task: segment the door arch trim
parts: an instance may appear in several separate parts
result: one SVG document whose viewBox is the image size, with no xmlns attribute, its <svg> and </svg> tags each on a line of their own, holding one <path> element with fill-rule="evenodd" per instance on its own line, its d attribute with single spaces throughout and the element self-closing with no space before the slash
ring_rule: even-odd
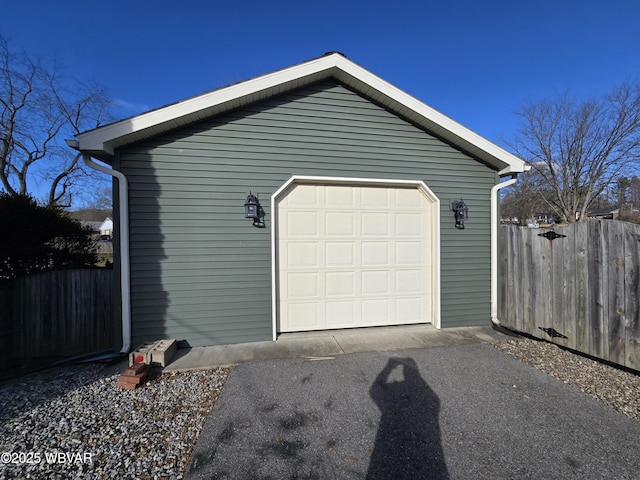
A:
<svg viewBox="0 0 640 480">
<path fill-rule="evenodd" d="M 289 187 L 296 184 L 335 185 L 396 187 L 413 187 L 419 190 L 431 203 L 431 213 L 434 220 L 431 226 L 433 264 L 432 279 L 433 317 L 433 324 L 435 328 L 441 329 L 441 317 L 440 294 L 441 290 L 440 275 L 440 200 L 422 180 L 408 180 L 320 176 L 308 176 L 294 175 L 272 194 L 270 203 L 272 220 L 271 225 L 271 256 L 272 278 L 272 338 L 275 342 L 277 337 L 278 313 L 278 288 L 277 241 L 278 221 L 277 202 L 286 192 Z"/>
</svg>

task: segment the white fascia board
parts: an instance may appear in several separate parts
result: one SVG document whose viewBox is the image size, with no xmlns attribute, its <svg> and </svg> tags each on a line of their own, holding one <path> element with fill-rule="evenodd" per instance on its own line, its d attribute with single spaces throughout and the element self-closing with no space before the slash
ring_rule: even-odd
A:
<svg viewBox="0 0 640 480">
<path fill-rule="evenodd" d="M 500 175 L 505 175 L 511 173 L 520 173 L 525 171 L 525 162 L 503 149 L 419 100 L 343 57 L 339 57 L 336 62 L 339 69 L 363 82 L 404 106 L 410 112 L 414 112 L 424 119 L 420 124 L 449 140 L 455 145 L 464 146 L 468 144 L 485 152 L 490 156 L 507 164 L 508 166 L 499 171 Z"/>
<path fill-rule="evenodd" d="M 338 54 L 324 57 L 258 77 L 253 79 L 210 92 L 173 104 L 77 135 L 80 151 L 103 151 L 109 155 L 113 155 L 113 146 L 109 145 L 111 141 L 127 135 L 147 129 L 152 129 L 157 126 L 217 105 L 251 95 L 263 90 L 276 87 L 331 68 L 335 66 L 335 57 L 340 57 Z"/>
<path fill-rule="evenodd" d="M 80 151 L 104 152 L 108 157 L 113 155 L 115 142 L 124 136 L 148 130 L 151 136 L 172 128 L 168 124 L 210 108 L 271 90 L 285 91 L 303 84 L 302 79 L 311 76 L 317 79 L 333 76 L 365 94 L 372 97 L 371 91 L 362 91 L 363 86 L 380 94 L 380 98 L 375 99 L 393 110 L 398 110 L 417 123 L 453 144 L 476 154 L 489 163 L 501 167 L 500 176 L 524 171 L 524 162 L 501 148 L 372 73 L 349 60 L 340 54 L 334 53 L 201 95 L 87 132 L 77 135 Z"/>
</svg>

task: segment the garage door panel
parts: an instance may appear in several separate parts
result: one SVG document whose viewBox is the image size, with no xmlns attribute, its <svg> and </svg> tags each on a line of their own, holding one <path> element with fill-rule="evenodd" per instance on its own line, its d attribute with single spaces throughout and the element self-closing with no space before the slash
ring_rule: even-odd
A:
<svg viewBox="0 0 640 480">
<path fill-rule="evenodd" d="M 421 265 L 424 257 L 423 246 L 422 242 L 414 241 L 411 242 L 403 241 L 395 243 L 395 255 L 396 265 Z"/>
<path fill-rule="evenodd" d="M 326 242 L 325 247 L 325 265 L 329 267 L 355 267 L 355 246 L 353 242 Z"/>
<path fill-rule="evenodd" d="M 363 190 L 361 197 L 362 199 L 361 206 L 363 209 L 372 208 L 390 208 L 390 196 L 394 193 L 387 188 L 381 188 L 371 187 Z"/>
<path fill-rule="evenodd" d="M 276 207 L 277 218 L 276 247 L 277 271 L 278 329 L 283 332 L 427 322 L 431 320 L 431 271 L 433 248 L 430 226 L 430 201 L 416 188 L 309 185 L 292 185 Z"/>
<path fill-rule="evenodd" d="M 325 328 L 345 328 L 358 326 L 356 320 L 357 316 L 356 307 L 356 302 L 353 300 L 335 301 L 335 300 L 326 302 L 326 307 Z"/>
<path fill-rule="evenodd" d="M 408 236 L 417 237 L 421 237 L 424 231 L 423 220 L 424 215 L 420 213 L 399 213 L 395 215 L 395 233 L 397 237 L 404 237 Z"/>
<path fill-rule="evenodd" d="M 422 279 L 423 274 L 422 270 L 401 270 L 395 272 L 395 291 L 397 295 L 416 294 L 422 293 L 424 289 Z"/>
<path fill-rule="evenodd" d="M 315 212 L 305 212 L 289 211 L 286 216 L 286 222 L 284 226 L 284 231 L 286 231 L 287 235 L 291 237 L 306 237 L 317 238 L 319 232 L 318 225 L 318 221 L 319 213 Z"/>
<path fill-rule="evenodd" d="M 391 300 L 387 299 L 363 299 L 362 304 L 362 315 L 367 325 L 374 326 L 386 325 L 390 323 L 390 318 L 389 313 Z"/>
<path fill-rule="evenodd" d="M 324 231 L 327 236 L 352 237 L 356 234 L 355 219 L 355 214 L 350 212 L 327 212 L 325 215 L 325 226 Z"/>
<path fill-rule="evenodd" d="M 422 195 L 420 199 L 415 196 L 416 190 L 411 188 L 396 188 L 392 190 L 392 191 L 395 196 L 395 206 L 404 209 L 417 209 L 421 205 L 426 204 L 426 198 Z"/>
<path fill-rule="evenodd" d="M 316 208 L 320 206 L 319 195 L 319 187 L 312 185 L 306 185 L 305 188 L 295 188 L 291 190 L 283 200 L 283 204 L 288 206 L 297 207 L 295 206 L 301 207 Z"/>
<path fill-rule="evenodd" d="M 356 208 L 356 191 L 353 187 L 337 186 L 324 186 L 324 205 L 330 207 L 334 206 Z"/>
<path fill-rule="evenodd" d="M 362 295 L 383 295 L 387 296 L 391 294 L 390 283 L 390 271 L 363 271 L 361 275 L 362 285 L 361 291 Z"/>
<path fill-rule="evenodd" d="M 363 237 L 371 236 L 378 237 L 388 237 L 390 232 L 389 223 L 389 213 L 379 212 L 364 212 L 361 214 L 362 222 L 361 232 Z"/>
<path fill-rule="evenodd" d="M 302 273 L 287 273 L 287 285 L 288 287 L 286 292 L 290 298 L 319 298 L 318 279 L 319 274 L 314 272 L 304 272 Z"/>
<path fill-rule="evenodd" d="M 361 244 L 361 261 L 363 267 L 372 266 L 390 266 L 390 247 L 388 242 L 369 242 L 363 241 Z"/>
<path fill-rule="evenodd" d="M 419 314 L 423 308 L 423 299 L 420 297 L 411 297 L 407 298 L 395 298 L 395 311 L 399 318 L 403 319 L 407 323 L 419 322 L 421 318 Z"/>
<path fill-rule="evenodd" d="M 296 268 L 319 267 L 318 243 L 314 242 L 307 242 L 303 243 L 297 242 L 290 242 L 287 246 L 286 250 L 283 252 L 286 256 L 283 258 L 283 262 L 290 268 Z"/>
<path fill-rule="evenodd" d="M 301 330 L 314 330 L 323 328 L 323 326 L 320 322 L 319 307 L 318 302 L 309 302 L 305 303 L 289 303 L 287 306 L 287 316 L 290 318 L 295 318 L 295 327 Z"/>
<path fill-rule="evenodd" d="M 325 277 L 325 290 L 327 297 L 336 296 L 344 296 L 346 295 L 351 296 L 355 295 L 355 273 L 351 270 L 346 272 L 326 272 Z"/>
</svg>

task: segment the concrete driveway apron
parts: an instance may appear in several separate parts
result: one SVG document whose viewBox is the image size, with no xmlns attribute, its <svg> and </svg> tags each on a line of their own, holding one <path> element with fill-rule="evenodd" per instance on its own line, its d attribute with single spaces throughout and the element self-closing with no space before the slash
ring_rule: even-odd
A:
<svg viewBox="0 0 640 480">
<path fill-rule="evenodd" d="M 362 353 L 317 359 L 270 360 L 239 365 L 234 369 L 213 412 L 209 416 L 193 454 L 186 478 L 195 479 L 583 479 L 587 478 L 640 479 L 640 423 L 617 412 L 598 401 L 482 343 L 466 344 L 387 352 Z"/>
</svg>

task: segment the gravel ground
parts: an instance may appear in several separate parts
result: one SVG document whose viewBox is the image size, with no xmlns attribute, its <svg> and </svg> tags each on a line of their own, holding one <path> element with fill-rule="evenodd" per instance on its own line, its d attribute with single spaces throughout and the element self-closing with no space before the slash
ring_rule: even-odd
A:
<svg viewBox="0 0 640 480">
<path fill-rule="evenodd" d="M 182 478 L 202 427 L 221 392 L 230 369 L 220 368 L 204 371 L 162 374 L 135 391 L 116 388 L 117 374 L 110 373 L 97 363 L 55 368 L 0 383 L 0 480 L 29 478 L 40 479 L 108 479 L 112 478 L 175 479 Z M 549 343 L 522 338 L 492 344 L 495 348 L 535 367 L 599 399 L 629 417 L 640 419 L 640 376 L 592 360 L 569 352 Z"/>
<path fill-rule="evenodd" d="M 563 349 L 551 343 L 525 338 L 518 338 L 503 342 L 492 344 L 495 348 L 516 358 L 598 399 L 618 411 L 632 418 L 640 419 L 640 375 L 611 366 Z"/>
<path fill-rule="evenodd" d="M 110 373 L 97 363 L 56 368 L 0 383 L 0 479 L 101 479 L 106 478 L 175 479 L 182 478 L 198 436 L 221 391 L 230 369 L 220 368 L 204 371 L 162 374 L 137 390 L 124 390 L 114 386 L 119 374 Z"/>
</svg>

